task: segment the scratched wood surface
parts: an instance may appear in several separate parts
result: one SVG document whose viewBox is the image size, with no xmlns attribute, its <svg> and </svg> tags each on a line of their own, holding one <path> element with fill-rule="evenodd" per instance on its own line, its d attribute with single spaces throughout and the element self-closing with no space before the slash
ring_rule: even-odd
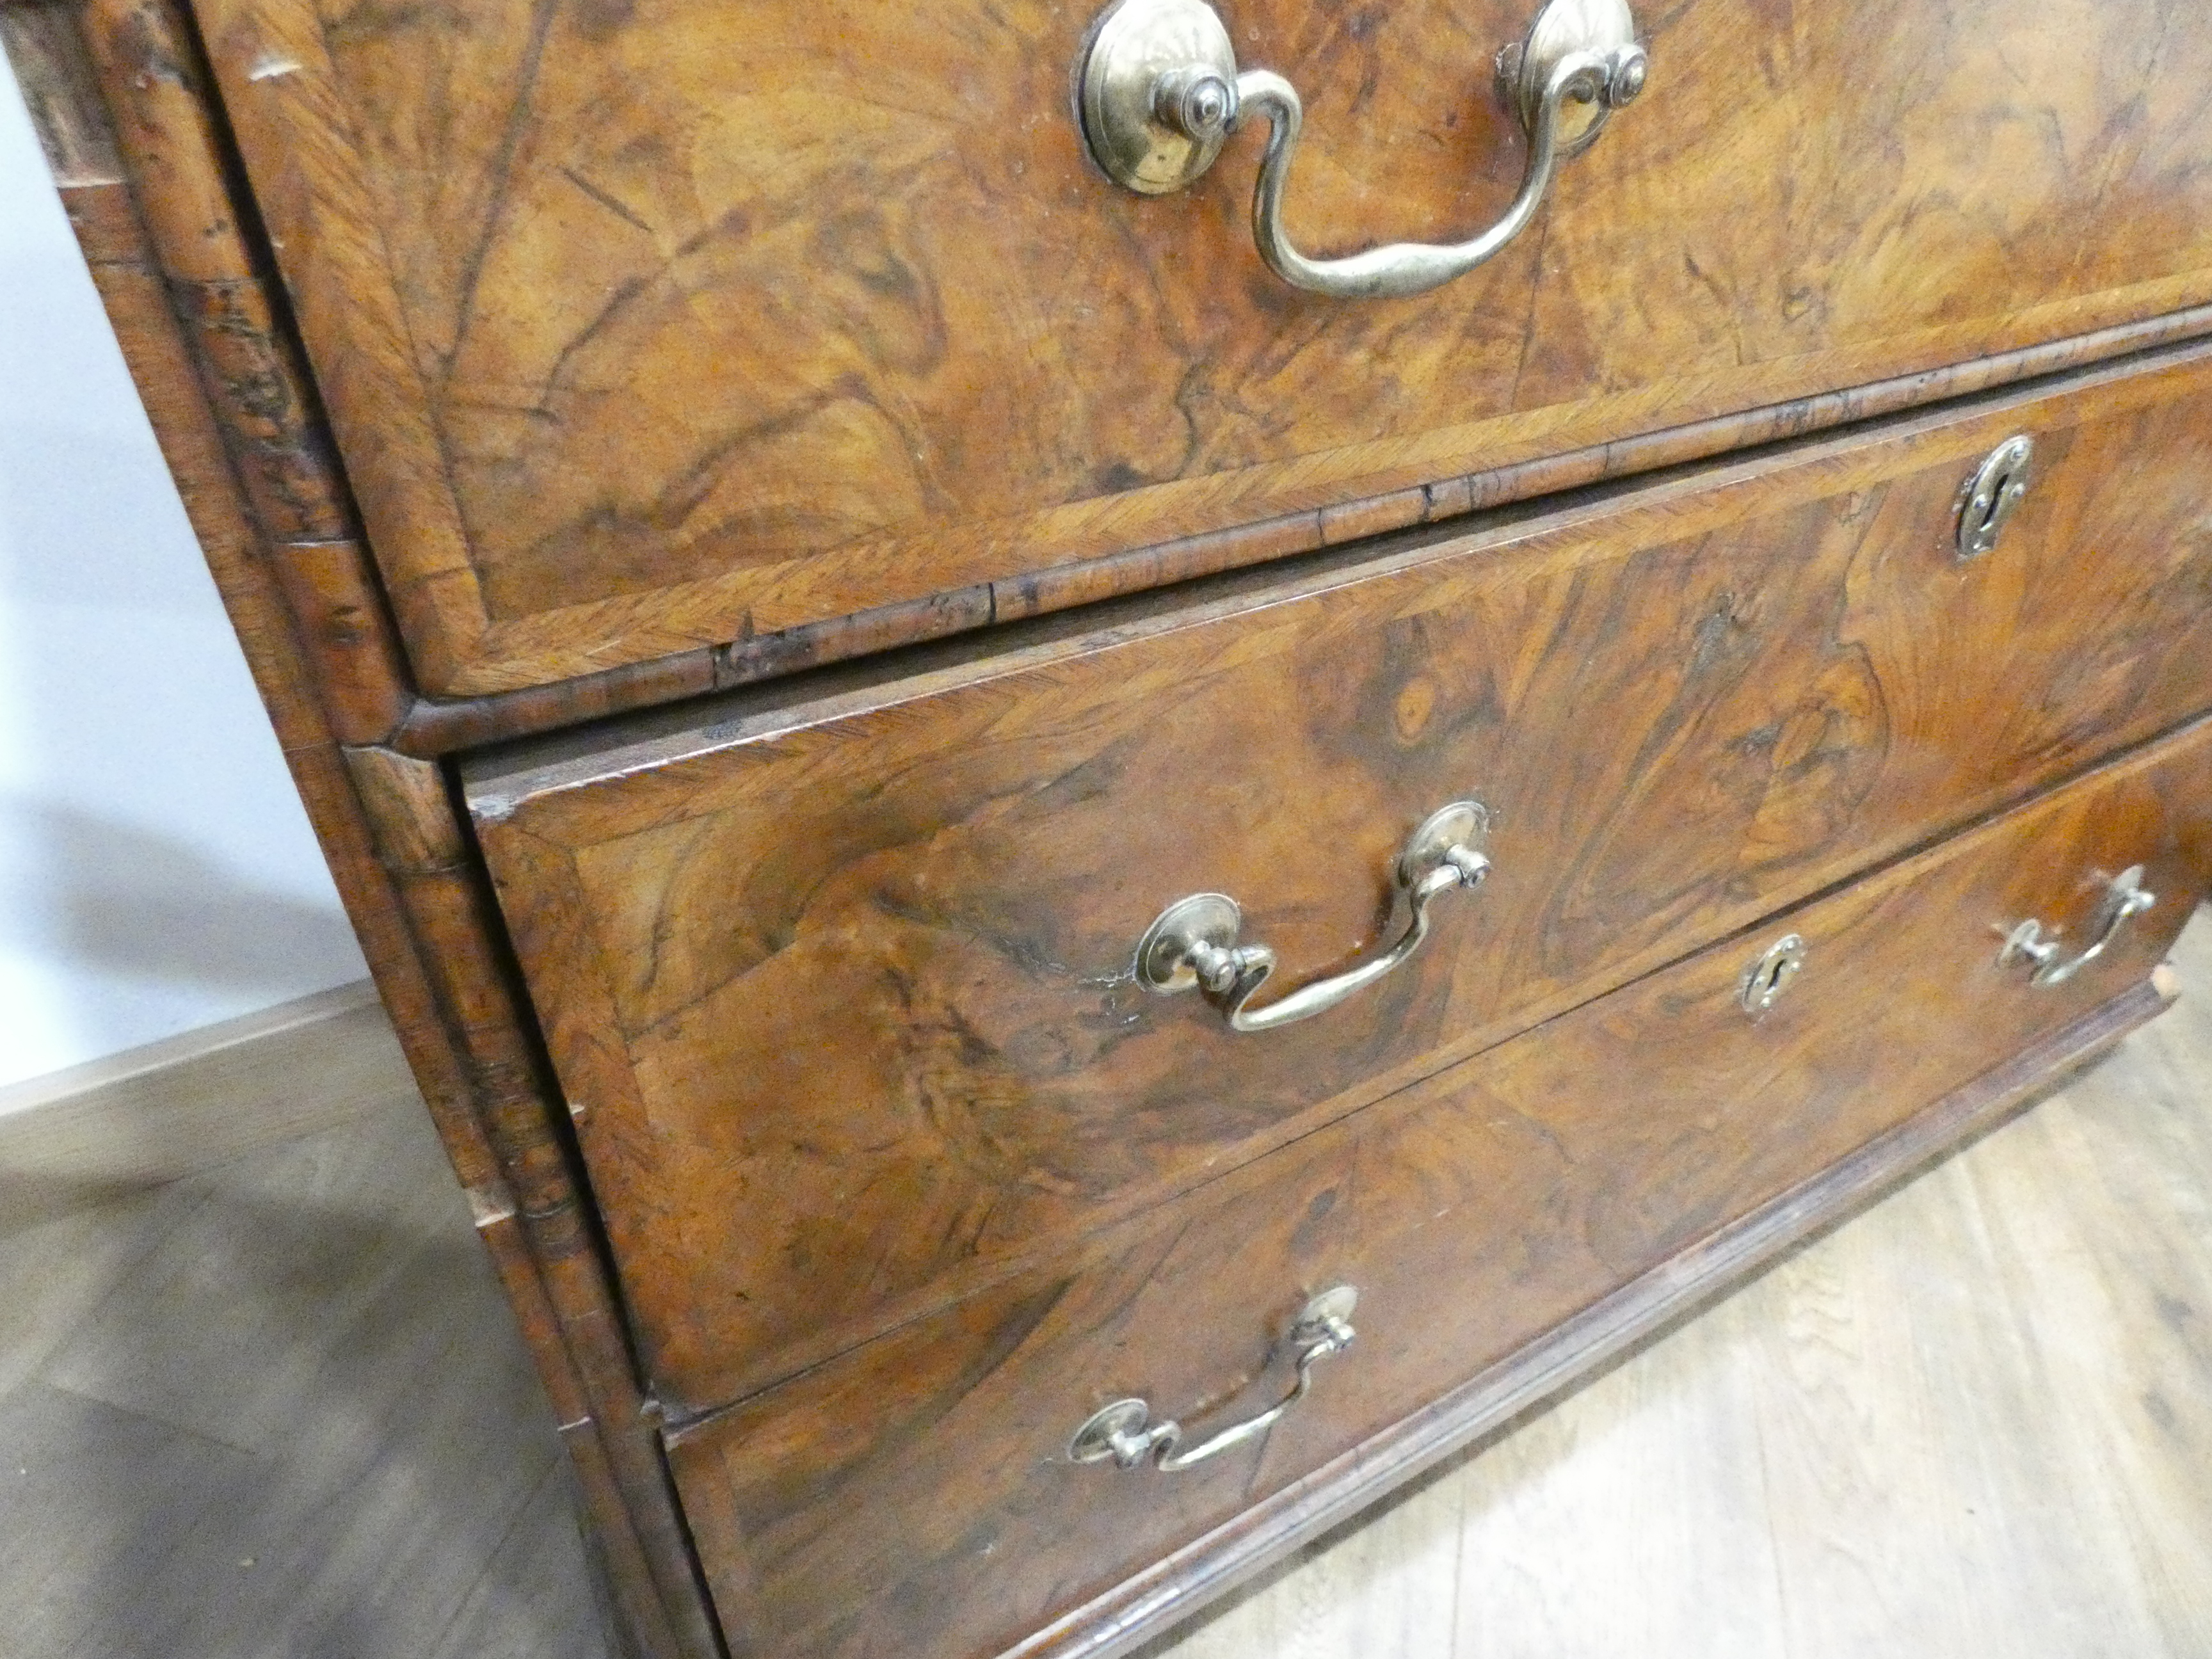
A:
<svg viewBox="0 0 2212 1659">
<path fill-rule="evenodd" d="M 2190 363 L 1779 455 L 1307 580 L 819 699 L 732 705 L 528 747 L 468 769 L 472 811 L 593 1173 L 648 1366 L 665 1399 L 691 1409 L 718 1404 L 934 1304 L 1040 1247 L 1231 1165 L 2212 703 L 2212 403 L 2201 348 Z M 1426 953 L 1330 1015 L 1257 1037 L 1231 1034 L 1200 998 L 1155 999 L 1128 972 L 1137 937 L 1170 900 L 1208 890 L 1232 894 L 1292 985 L 1370 954 L 1405 923 L 1386 876 L 1401 839 L 1435 807 L 1472 793 L 1496 812 L 1490 882 L 1444 900 Z M 1996 553 L 1962 566 L 1947 540 L 1959 483 L 1985 449 L 2019 429 L 2036 433 L 2045 471 Z"/>
<path fill-rule="evenodd" d="M 1974 1652 L 2033 1659 L 2193 1659 L 2212 1649 L 2212 912 L 2202 912 L 2176 946 L 2180 1003 L 2094 1071 L 1558 1406 L 1311 1549 L 1201 1622 L 1144 1650 L 1140 1659 L 1602 1659 L 1755 1654 L 1778 1659 L 1944 1659 Z"/>
<path fill-rule="evenodd" d="M 2203 136 L 2212 21 L 2175 0 L 1887 0 L 1841 7 L 1691 0 L 1644 7 L 1650 88 L 1564 176 L 1540 222 L 1493 264 L 1426 298 L 1351 304 L 1295 293 L 1258 263 L 1246 222 L 1257 140 L 1244 134 L 1198 188 L 1166 201 L 1134 198 L 1089 167 L 1070 113 L 1069 76 L 1095 8 L 1086 0 L 912 6 L 686 0 L 508 0 L 380 6 L 333 0 L 197 0 L 227 107 L 423 685 L 447 695 L 526 685 L 1298 512 L 1386 495 L 1606 440 L 1943 365 L 2212 301 L 2212 149 Z M 1422 0 L 1352 9 L 1313 0 L 1243 0 L 1231 10 L 1240 52 L 1300 86 L 1310 115 L 1287 208 L 1293 232 L 1316 250 L 1472 234 L 1511 197 L 1526 145 L 1492 90 L 1492 58 L 1528 27 L 1529 0 Z"/>
<path fill-rule="evenodd" d="M 479 1195 L 483 1243 L 507 1285 L 568 1443 L 601 1559 L 641 1653 L 704 1656 L 713 1650 L 663 1466 L 640 1411 L 607 1289 L 527 1063 L 501 1066 L 498 1044 L 526 1044 L 494 945 L 474 924 L 483 908 L 465 876 L 449 867 L 422 884 L 386 869 L 384 857 L 440 838 L 434 826 L 379 822 L 405 801 L 357 792 L 348 763 L 397 718 L 392 650 L 374 594 L 362 590 L 359 544 L 327 534 L 349 520 L 275 302 L 230 183 L 189 21 L 162 0 L 41 0 L 0 6 L 0 41 L 30 87 L 64 200 L 394 1024 L 461 1182 Z M 445 817 L 444 840 L 462 836 L 441 792 L 421 805 Z"/>
<path fill-rule="evenodd" d="M 2212 726 L 2200 726 L 1848 889 L 1572 1012 L 1096 1241 L 672 1436 L 672 1461 L 724 1624 L 747 1651 L 779 1659 L 910 1651 L 961 1659 L 998 1654 L 1103 1589 L 1449 1399 L 1605 1304 L 1694 1279 L 1705 1243 L 2062 1028 L 2088 1019 L 2151 973 L 2212 874 Z M 1313 1392 L 1265 1437 L 1176 1474 L 1069 1462 L 1068 1439 L 1094 1409 L 1132 1395 L 1200 1436 L 1259 1408 L 1289 1387 L 1282 1333 L 1308 1297 L 1337 1285 L 1356 1286 L 1363 1345 L 1329 1362 Z M 2032 913 L 2085 945 L 2105 879 L 2135 864 L 2165 901 L 2074 979 L 2039 988 L 1996 957 L 2003 931 Z M 1807 946 L 1802 977 L 1756 1019 L 1737 1000 L 1744 966 L 1785 931 Z"/>
</svg>

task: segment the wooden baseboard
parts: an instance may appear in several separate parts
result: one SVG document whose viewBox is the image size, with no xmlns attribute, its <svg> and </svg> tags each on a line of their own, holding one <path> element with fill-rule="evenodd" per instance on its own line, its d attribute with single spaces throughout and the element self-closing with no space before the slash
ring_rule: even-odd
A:
<svg viewBox="0 0 2212 1659">
<path fill-rule="evenodd" d="M 413 1100 L 415 1084 L 373 987 L 364 980 L 0 1090 L 0 1237 L 38 1221 L 195 1173 L 258 1148 Z"/>
</svg>

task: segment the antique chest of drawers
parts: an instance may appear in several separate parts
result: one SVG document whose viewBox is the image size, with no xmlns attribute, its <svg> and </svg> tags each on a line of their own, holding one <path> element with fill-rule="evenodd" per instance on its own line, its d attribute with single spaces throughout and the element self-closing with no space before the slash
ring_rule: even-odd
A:
<svg viewBox="0 0 2212 1659">
<path fill-rule="evenodd" d="M 2160 957 L 2212 876 L 2212 14 L 2162 0 L 2062 3 L 1532 0 L 824 0 L 0 1 L 59 181 L 389 1003 L 561 1418 L 626 1644 L 658 1659 L 1117 1652 L 1565 1382 L 2034 1093 L 2166 1005 Z"/>
</svg>

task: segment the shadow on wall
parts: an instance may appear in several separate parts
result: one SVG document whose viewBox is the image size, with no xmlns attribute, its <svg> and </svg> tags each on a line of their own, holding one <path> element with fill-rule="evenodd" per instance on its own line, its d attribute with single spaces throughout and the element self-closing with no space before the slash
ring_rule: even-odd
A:
<svg viewBox="0 0 2212 1659">
<path fill-rule="evenodd" d="M 249 676 L 46 168 L 12 76 L 0 70 L 0 1087 L 346 982 L 365 971 Z"/>
<path fill-rule="evenodd" d="M 298 994 L 301 961 L 343 961 L 355 947 L 343 915 L 328 906 L 246 884 L 234 871 L 184 842 L 64 805 L 0 795 L 0 841 L 20 837 L 40 848 L 49 890 L 43 905 L 0 908 L 0 942 L 72 962 L 91 971 L 238 993 L 267 993 L 273 1001 Z"/>
</svg>

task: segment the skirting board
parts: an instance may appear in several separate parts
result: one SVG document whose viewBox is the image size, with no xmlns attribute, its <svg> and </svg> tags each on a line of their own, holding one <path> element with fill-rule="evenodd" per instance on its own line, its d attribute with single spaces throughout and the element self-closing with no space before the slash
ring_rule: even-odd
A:
<svg viewBox="0 0 2212 1659">
<path fill-rule="evenodd" d="M 363 980 L 0 1090 L 0 1237 L 57 1215 L 208 1169 L 260 1147 L 414 1099 L 416 1089 L 373 986 Z"/>
</svg>

